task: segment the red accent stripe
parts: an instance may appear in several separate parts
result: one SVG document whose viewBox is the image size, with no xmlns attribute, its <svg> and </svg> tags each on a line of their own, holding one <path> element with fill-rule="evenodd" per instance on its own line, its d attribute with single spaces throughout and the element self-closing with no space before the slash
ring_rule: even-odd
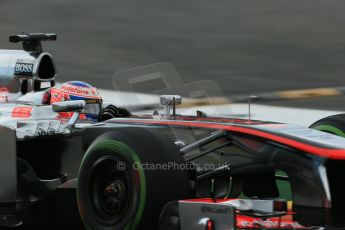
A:
<svg viewBox="0 0 345 230">
<path fill-rule="evenodd" d="M 296 140 L 289 139 L 285 137 L 283 137 L 273 134 L 262 131 L 249 128 L 229 125 L 218 124 L 204 123 L 190 122 L 172 121 L 150 120 L 138 120 L 132 119 L 134 120 L 114 120 L 111 122 L 126 123 L 132 123 L 155 124 L 159 124 L 174 125 L 190 127 L 196 127 L 214 129 L 221 130 L 225 130 L 237 132 L 245 134 L 248 134 L 260 137 L 280 143 L 291 147 L 297 149 L 316 155 L 327 158 L 341 160 L 345 160 L 345 149 L 336 149 L 324 148 L 315 146 Z"/>
<path fill-rule="evenodd" d="M 29 106 L 17 106 L 19 107 L 14 107 L 12 111 L 12 117 L 15 118 L 30 118 L 32 110 L 33 110 L 33 108 Z"/>
</svg>

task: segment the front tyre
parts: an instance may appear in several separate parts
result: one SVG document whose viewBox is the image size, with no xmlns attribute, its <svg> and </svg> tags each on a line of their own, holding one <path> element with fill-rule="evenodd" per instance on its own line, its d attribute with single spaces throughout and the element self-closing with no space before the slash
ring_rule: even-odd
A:
<svg viewBox="0 0 345 230">
<path fill-rule="evenodd" d="M 160 213 L 164 205 L 170 201 L 189 197 L 189 181 L 187 171 L 174 168 L 166 168 L 161 166 L 181 165 L 185 164 L 181 154 L 170 140 L 154 131 L 146 130 L 142 128 L 127 128 L 102 135 L 94 141 L 85 155 L 80 167 L 78 179 L 77 196 L 80 214 L 84 224 L 89 229 L 102 230 L 125 229 L 156 229 Z"/>
<path fill-rule="evenodd" d="M 339 115 L 335 115 L 324 118 L 312 124 L 310 127 L 311 128 L 321 131 L 336 135 L 338 136 L 345 137 L 345 114 L 337 114 Z"/>
</svg>

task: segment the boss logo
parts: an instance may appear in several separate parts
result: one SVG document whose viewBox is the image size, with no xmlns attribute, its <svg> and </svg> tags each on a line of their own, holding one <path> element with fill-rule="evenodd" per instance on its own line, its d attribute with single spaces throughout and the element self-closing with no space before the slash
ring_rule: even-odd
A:
<svg viewBox="0 0 345 230">
<path fill-rule="evenodd" d="M 15 67 L 15 71 L 14 74 L 17 75 L 32 76 L 33 68 L 34 64 L 28 63 L 16 63 Z"/>
</svg>

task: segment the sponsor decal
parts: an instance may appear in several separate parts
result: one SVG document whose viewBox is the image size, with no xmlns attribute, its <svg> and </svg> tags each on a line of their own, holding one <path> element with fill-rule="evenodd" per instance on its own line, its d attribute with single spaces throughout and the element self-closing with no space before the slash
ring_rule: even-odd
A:
<svg viewBox="0 0 345 230">
<path fill-rule="evenodd" d="M 306 228 L 297 222 L 292 220 L 286 220 L 279 218 L 273 217 L 275 218 L 269 218 L 264 220 L 259 218 L 250 217 L 242 215 L 239 215 L 236 217 L 237 221 L 237 228 L 242 229 L 256 229 L 260 228 L 277 229 L 282 229 L 280 228 L 289 229 L 304 229 Z"/>
<path fill-rule="evenodd" d="M 13 107 L 12 113 L 12 117 L 15 118 L 30 118 L 32 110 L 32 107 L 23 107 L 19 106 L 14 108 Z"/>
<path fill-rule="evenodd" d="M 15 75 L 32 76 L 33 72 L 33 70 L 34 64 L 32 63 L 17 62 L 15 66 L 14 73 Z"/>
<path fill-rule="evenodd" d="M 101 98 L 100 97 L 98 94 L 97 90 L 94 88 L 90 88 L 80 87 L 72 85 L 67 85 L 69 84 L 61 86 L 61 90 L 64 92 L 69 93 L 73 95 L 84 97 L 89 97 L 97 99 Z"/>
</svg>

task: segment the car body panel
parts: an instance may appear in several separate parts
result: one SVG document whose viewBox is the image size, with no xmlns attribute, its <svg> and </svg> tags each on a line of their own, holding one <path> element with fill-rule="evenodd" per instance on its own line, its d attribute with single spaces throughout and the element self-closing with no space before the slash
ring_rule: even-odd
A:
<svg viewBox="0 0 345 230">
<path fill-rule="evenodd" d="M 264 138 L 313 154 L 323 157 L 334 159 L 345 159 L 345 139 L 337 136 L 300 126 L 284 124 L 270 123 L 266 123 L 258 121 L 252 121 L 256 123 L 244 125 L 247 120 L 236 119 L 234 123 L 201 122 L 198 118 L 197 121 L 148 119 L 115 119 L 107 122 L 108 123 L 118 123 L 155 125 L 174 126 L 181 126 L 195 128 L 205 128 L 219 130 L 225 130 L 242 133 Z"/>
</svg>

